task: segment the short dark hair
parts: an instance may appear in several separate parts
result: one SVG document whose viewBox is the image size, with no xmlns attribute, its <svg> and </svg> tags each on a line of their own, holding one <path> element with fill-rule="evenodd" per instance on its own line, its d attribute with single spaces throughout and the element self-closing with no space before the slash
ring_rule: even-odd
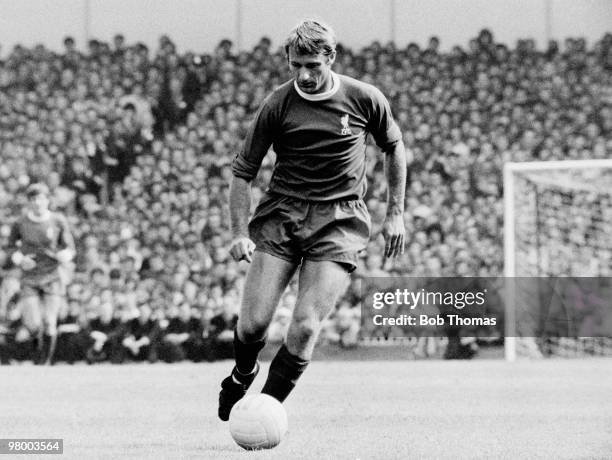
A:
<svg viewBox="0 0 612 460">
<path fill-rule="evenodd" d="M 30 199 L 36 196 L 41 195 L 49 196 L 49 190 L 47 186 L 45 184 L 41 183 L 34 183 L 27 188 L 26 192 L 26 196 L 29 200 Z"/>
<path fill-rule="evenodd" d="M 293 50 L 300 55 L 315 55 L 322 54 L 328 56 L 335 52 L 337 43 L 335 33 L 332 28 L 324 23 L 310 19 L 306 19 L 299 23 L 289 34 L 285 42 L 284 46 L 287 57 L 289 54 L 289 50 Z"/>
</svg>

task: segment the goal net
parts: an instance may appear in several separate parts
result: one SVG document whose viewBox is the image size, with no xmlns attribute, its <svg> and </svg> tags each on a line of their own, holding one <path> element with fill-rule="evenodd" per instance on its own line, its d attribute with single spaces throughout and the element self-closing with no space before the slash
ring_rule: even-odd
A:
<svg viewBox="0 0 612 460">
<path fill-rule="evenodd" d="M 579 302 L 572 303 L 558 291 L 586 287 L 589 292 L 603 292 L 600 287 L 608 282 L 612 273 L 612 160 L 582 160 L 578 161 L 566 161 L 507 163 L 504 169 L 504 273 L 508 287 L 506 291 L 505 353 L 508 361 L 524 356 L 569 356 L 612 355 L 612 339 L 600 329 L 598 334 L 591 333 L 588 337 L 583 336 L 585 330 L 579 320 L 586 318 Z M 611 309 L 610 300 L 593 294 L 588 300 L 598 312 L 600 321 L 605 320 L 605 309 Z M 543 298 L 542 291 L 549 293 L 548 299 Z"/>
</svg>

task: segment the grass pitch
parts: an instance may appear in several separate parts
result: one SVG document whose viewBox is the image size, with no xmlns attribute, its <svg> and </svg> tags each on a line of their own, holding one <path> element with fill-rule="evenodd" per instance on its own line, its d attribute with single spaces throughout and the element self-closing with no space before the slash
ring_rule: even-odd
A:
<svg viewBox="0 0 612 460">
<path fill-rule="evenodd" d="M 289 434 L 275 450 L 247 453 L 233 443 L 226 424 L 215 418 L 219 382 L 231 368 L 230 362 L 212 364 L 63 366 L 48 368 L 25 365 L 0 368 L 0 438 L 63 438 L 65 459 L 362 459 L 511 459 L 524 458 L 563 459 L 612 458 L 612 359 L 550 360 L 511 363 L 489 360 L 462 362 L 428 361 L 314 361 L 285 405 L 289 419 Z M 268 368 L 265 364 L 251 391 L 260 390 Z"/>
</svg>

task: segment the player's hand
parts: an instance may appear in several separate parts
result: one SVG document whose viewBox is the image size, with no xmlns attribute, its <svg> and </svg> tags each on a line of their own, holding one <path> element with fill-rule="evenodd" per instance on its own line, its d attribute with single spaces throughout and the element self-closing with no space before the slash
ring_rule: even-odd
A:
<svg viewBox="0 0 612 460">
<path fill-rule="evenodd" d="M 24 255 L 21 261 L 20 266 L 24 271 L 28 271 L 34 269 L 37 265 L 35 260 L 34 260 L 33 256 L 29 255 Z"/>
<path fill-rule="evenodd" d="M 255 245 L 253 241 L 247 237 L 238 237 L 231 242 L 229 252 L 235 261 L 245 260 L 250 263 L 252 260 L 252 256 L 255 249 Z"/>
<path fill-rule="evenodd" d="M 384 255 L 386 258 L 395 257 L 404 253 L 405 237 L 405 229 L 403 215 L 401 214 L 392 214 L 387 216 L 383 224 L 382 233 L 385 243 Z"/>
</svg>

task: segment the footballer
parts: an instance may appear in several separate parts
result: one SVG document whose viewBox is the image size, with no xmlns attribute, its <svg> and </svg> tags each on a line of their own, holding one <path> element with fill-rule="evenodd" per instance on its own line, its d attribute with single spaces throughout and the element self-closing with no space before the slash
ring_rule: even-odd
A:
<svg viewBox="0 0 612 460">
<path fill-rule="evenodd" d="M 66 267 L 75 256 L 75 246 L 66 217 L 49 209 L 49 190 L 45 184 L 32 184 L 26 191 L 28 202 L 26 210 L 12 226 L 9 241 L 9 248 L 14 249 L 10 259 L 21 271 L 21 303 L 23 323 L 32 335 L 38 339 L 38 343 L 34 360 L 38 365 L 51 362 L 57 339 L 57 318 L 65 295 Z"/>
<path fill-rule="evenodd" d="M 272 361 L 262 392 L 284 402 L 309 363 L 323 321 L 330 313 L 349 284 L 351 272 L 356 268 L 359 253 L 366 247 L 370 234 L 371 220 L 363 200 L 366 190 L 366 139 L 370 134 L 385 155 L 385 169 L 388 186 L 387 212 L 382 231 L 385 241 L 385 257 L 394 257 L 403 253 L 405 233 L 403 218 L 407 160 L 401 133 L 393 118 L 388 101 L 375 86 L 332 72 L 332 66 L 336 57 L 336 39 L 333 31 L 327 24 L 306 19 L 291 31 L 285 43 L 287 59 L 293 78 L 273 91 L 262 103 L 246 136 L 244 145 L 232 163 L 233 180 L 230 189 L 231 228 L 233 239 L 229 250 L 233 258 L 250 262 L 238 321 L 234 336 L 235 365 L 230 375 L 221 384 L 218 413 L 221 420 L 228 420 L 232 406 L 243 397 L 259 371 L 258 354 L 265 344 L 266 334 L 281 296 L 294 274 L 298 271 L 298 292 L 293 314 L 285 341 Z M 276 162 L 268 188 L 250 221 L 251 185 L 271 145 L 276 153 Z"/>
</svg>

